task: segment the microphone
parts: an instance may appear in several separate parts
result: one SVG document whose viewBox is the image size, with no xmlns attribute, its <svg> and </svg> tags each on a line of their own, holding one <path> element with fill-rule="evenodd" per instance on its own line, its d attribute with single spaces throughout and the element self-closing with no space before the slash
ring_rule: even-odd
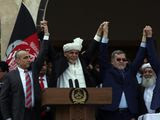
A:
<svg viewBox="0 0 160 120">
<path fill-rule="evenodd" d="M 72 88 L 73 88 L 73 84 L 72 79 L 69 79 L 69 87 Z"/>
<path fill-rule="evenodd" d="M 75 79 L 75 87 L 78 88 L 79 88 L 79 83 L 77 79 Z"/>
</svg>

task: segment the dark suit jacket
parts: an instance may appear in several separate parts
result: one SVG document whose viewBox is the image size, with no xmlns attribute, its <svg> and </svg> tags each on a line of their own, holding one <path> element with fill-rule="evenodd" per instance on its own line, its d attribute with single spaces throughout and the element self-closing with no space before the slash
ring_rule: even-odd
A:
<svg viewBox="0 0 160 120">
<path fill-rule="evenodd" d="M 149 62 L 154 70 L 157 76 L 155 90 L 154 88 L 152 101 L 151 106 L 151 108 L 157 110 L 159 107 L 160 109 L 160 62 L 159 58 L 156 53 L 155 47 L 155 43 L 154 45 L 155 41 L 152 39 L 154 38 L 147 38 L 147 48 L 148 58 Z"/>
<path fill-rule="evenodd" d="M 18 69 L 17 69 L 10 72 L 5 75 L 3 81 L 4 81 L 4 85 L 2 87 L 0 97 L 0 101 L 2 114 L 4 119 L 11 118 L 13 119 L 11 120 L 23 120 L 25 108 L 25 101 L 24 92 L 20 76 L 19 71 Z M 36 119 L 39 120 L 40 118 L 40 102 L 41 104 L 40 97 L 41 99 L 40 92 L 40 88 L 38 78 L 39 74 L 38 74 L 44 61 L 44 56 L 46 51 L 44 45 L 45 47 L 47 43 L 48 45 L 48 41 L 43 41 L 43 43 L 39 54 L 37 58 L 32 65 L 32 70 L 34 90 L 34 101 L 35 105 L 34 108 L 36 116 Z"/>
<path fill-rule="evenodd" d="M 87 69 L 87 67 L 91 60 L 94 54 L 98 47 L 99 44 L 100 43 L 94 40 L 90 43 L 90 44 L 88 49 L 86 50 L 84 54 L 80 54 L 79 57 L 82 67 L 85 78 L 87 88 L 88 87 L 92 87 L 96 86 L 96 82 L 93 78 L 90 73 Z M 50 58 L 52 59 L 53 70 L 52 73 L 53 71 L 52 75 L 54 75 L 54 79 L 55 77 L 53 84 L 54 87 L 58 86 L 57 85 L 57 78 L 69 67 L 68 62 L 66 58 L 65 56 L 64 58 L 64 54 L 60 53 L 60 54 L 55 52 L 54 48 L 53 50 L 52 48 L 51 50 L 52 57 L 55 54 L 57 55 L 53 58 L 54 57 Z"/>
<path fill-rule="evenodd" d="M 145 87 L 144 87 L 141 85 L 139 85 L 139 98 L 138 102 L 139 100 L 138 104 L 139 103 L 138 105 L 139 109 L 139 113 L 138 111 L 139 116 L 143 114 L 148 113 L 148 111 L 145 104 L 144 97 L 144 93 Z"/>
<path fill-rule="evenodd" d="M 108 52 L 108 44 L 106 43 L 101 43 L 100 48 L 100 76 L 102 80 L 103 84 L 103 87 L 112 87 L 112 104 L 106 105 L 100 108 L 102 109 L 112 111 L 114 111 L 118 109 L 123 90 L 124 91 L 129 111 L 134 114 L 138 112 L 138 83 L 136 78 L 136 74 L 143 61 L 145 54 L 145 48 L 141 47 L 140 47 L 136 57 L 132 64 L 130 64 L 122 71 L 121 71 L 116 68 L 111 64 L 110 63 Z"/>
</svg>

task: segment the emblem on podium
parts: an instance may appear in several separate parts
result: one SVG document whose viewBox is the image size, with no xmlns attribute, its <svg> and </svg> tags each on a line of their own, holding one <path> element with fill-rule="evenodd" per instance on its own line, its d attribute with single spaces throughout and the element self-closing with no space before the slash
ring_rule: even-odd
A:
<svg viewBox="0 0 160 120">
<path fill-rule="evenodd" d="M 71 90 L 70 93 L 70 98 L 73 104 L 85 104 L 88 99 L 88 93 L 86 89 L 84 88 L 75 88 Z"/>
</svg>

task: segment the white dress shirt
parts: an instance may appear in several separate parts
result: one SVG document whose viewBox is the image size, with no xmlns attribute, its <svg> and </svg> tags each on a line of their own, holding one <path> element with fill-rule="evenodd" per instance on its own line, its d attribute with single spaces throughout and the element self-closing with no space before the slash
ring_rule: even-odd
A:
<svg viewBox="0 0 160 120">
<path fill-rule="evenodd" d="M 45 74 L 42 78 L 43 80 L 44 88 L 48 88 L 48 85 L 46 76 Z M 40 77 L 39 78 L 40 80 Z M 39 83 L 40 83 L 40 82 L 39 81 Z"/>
<path fill-rule="evenodd" d="M 153 110 L 150 108 L 153 94 L 153 91 L 155 87 L 155 84 L 147 88 L 145 88 L 144 95 L 144 100 L 146 107 L 148 111 L 148 113 L 155 113 L 155 110 Z"/>
<path fill-rule="evenodd" d="M 22 68 L 18 67 L 18 69 L 19 71 L 22 84 L 25 97 L 26 97 L 26 82 L 24 70 Z M 32 108 L 34 105 L 34 89 L 33 85 L 32 72 L 30 71 L 28 71 L 29 74 L 31 79 L 32 91 Z"/>
<path fill-rule="evenodd" d="M 128 108 L 128 106 L 126 100 L 125 94 L 126 93 L 122 92 L 121 100 L 120 101 L 119 108 Z"/>
<path fill-rule="evenodd" d="M 57 87 L 62 88 L 67 88 L 71 87 L 69 85 L 69 79 L 71 79 L 73 84 L 74 89 L 76 87 L 75 83 L 75 79 L 77 79 L 79 83 L 79 87 L 82 88 L 86 88 L 85 78 L 84 75 L 80 60 L 78 58 L 75 64 L 68 63 L 69 65 L 69 66 L 58 79 L 57 83 Z"/>
</svg>

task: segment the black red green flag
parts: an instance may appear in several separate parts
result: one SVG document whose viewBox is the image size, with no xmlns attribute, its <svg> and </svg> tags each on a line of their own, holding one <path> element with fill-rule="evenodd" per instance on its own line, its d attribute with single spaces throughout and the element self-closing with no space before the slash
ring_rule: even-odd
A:
<svg viewBox="0 0 160 120">
<path fill-rule="evenodd" d="M 17 50 L 25 50 L 29 51 L 30 55 L 31 55 L 31 59 L 34 60 L 37 55 L 39 51 L 39 41 L 38 36 L 36 31 L 36 27 L 34 23 L 33 19 L 29 11 L 26 6 L 22 3 L 18 14 L 14 28 L 9 42 L 8 47 L 6 51 L 6 55 L 7 57 L 6 61 L 10 67 L 10 70 L 12 70 L 16 68 L 16 65 L 14 57 Z"/>
</svg>

